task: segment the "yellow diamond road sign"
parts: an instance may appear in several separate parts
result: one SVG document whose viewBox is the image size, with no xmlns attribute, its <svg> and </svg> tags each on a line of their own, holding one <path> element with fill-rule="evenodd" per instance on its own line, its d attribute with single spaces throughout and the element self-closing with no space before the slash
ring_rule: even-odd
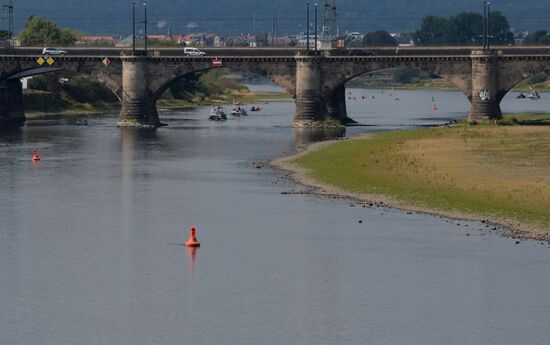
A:
<svg viewBox="0 0 550 345">
<path fill-rule="evenodd" d="M 55 61 L 52 57 L 50 57 L 45 61 L 49 64 L 47 65 L 52 65 Z"/>
<path fill-rule="evenodd" d="M 37 59 L 37 63 L 40 65 L 43 65 L 46 61 L 45 62 L 44 58 L 40 57 Z"/>
</svg>

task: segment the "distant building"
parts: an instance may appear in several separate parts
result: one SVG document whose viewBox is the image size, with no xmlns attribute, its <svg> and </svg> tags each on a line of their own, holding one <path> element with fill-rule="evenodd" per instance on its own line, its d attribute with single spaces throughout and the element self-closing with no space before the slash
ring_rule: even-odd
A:
<svg viewBox="0 0 550 345">
<path fill-rule="evenodd" d="M 224 47 L 226 46 L 225 39 L 217 35 L 214 38 L 213 46 L 216 47 Z"/>
<path fill-rule="evenodd" d="M 170 41 L 173 39 L 170 36 L 166 35 L 147 35 L 149 39 L 161 41 Z"/>
<path fill-rule="evenodd" d="M 115 46 L 118 47 L 131 47 L 133 39 L 131 35 L 127 37 L 119 40 L 116 44 Z"/>
<path fill-rule="evenodd" d="M 248 35 L 232 35 L 226 36 L 224 40 L 226 46 L 243 47 L 255 47 L 259 46 L 257 39 L 255 35 L 250 35 L 246 34 Z"/>
<path fill-rule="evenodd" d="M 22 85 L 22 89 L 24 90 L 28 89 L 28 81 L 34 77 L 24 77 L 26 78 L 22 78 L 21 81 Z"/>
<path fill-rule="evenodd" d="M 303 34 L 301 34 L 296 36 L 296 40 L 297 44 L 295 44 L 299 47 L 307 47 L 307 35 Z M 310 35 L 309 38 L 309 47 L 312 49 L 316 48 L 315 47 L 315 35 Z M 318 37 L 318 45 L 320 41 L 320 37 Z"/>
<path fill-rule="evenodd" d="M 115 46 L 117 42 L 116 43 L 116 39 L 112 36 L 81 36 L 79 40 L 76 43 L 76 45 L 84 45 L 105 46 Z"/>
<path fill-rule="evenodd" d="M 190 34 L 183 35 L 179 43 L 183 42 L 187 45 L 194 46 L 215 46 L 216 42 L 218 44 L 222 44 L 222 39 L 217 35 L 213 33 L 188 33 Z"/>
<path fill-rule="evenodd" d="M 413 38 L 411 34 L 399 33 L 393 33 L 395 34 L 390 34 L 397 42 L 399 46 L 404 47 L 406 47 L 415 46 Z"/>
</svg>

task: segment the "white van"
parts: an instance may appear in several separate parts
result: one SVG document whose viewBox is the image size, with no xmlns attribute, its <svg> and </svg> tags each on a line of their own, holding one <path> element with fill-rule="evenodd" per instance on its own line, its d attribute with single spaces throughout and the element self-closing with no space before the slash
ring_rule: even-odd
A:
<svg viewBox="0 0 550 345">
<path fill-rule="evenodd" d="M 185 48 L 184 49 L 184 55 L 189 56 L 202 56 L 206 55 L 206 53 L 199 50 L 200 49 L 189 47 Z"/>
</svg>

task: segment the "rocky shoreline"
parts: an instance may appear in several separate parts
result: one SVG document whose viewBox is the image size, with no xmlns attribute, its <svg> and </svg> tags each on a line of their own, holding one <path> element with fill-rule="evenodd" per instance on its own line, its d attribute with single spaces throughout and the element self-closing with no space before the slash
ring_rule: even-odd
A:
<svg viewBox="0 0 550 345">
<path fill-rule="evenodd" d="M 328 184 L 322 183 L 312 178 L 307 170 L 291 163 L 292 161 L 304 155 L 321 149 L 336 142 L 343 140 L 356 140 L 360 138 L 364 138 L 369 135 L 367 134 L 349 139 L 340 139 L 316 143 L 300 148 L 293 154 L 288 155 L 269 161 L 270 166 L 278 170 L 289 172 L 288 178 L 294 182 L 308 187 L 312 189 L 310 192 L 296 192 L 294 191 L 282 193 L 287 195 L 300 194 L 314 194 L 325 197 L 345 199 L 349 199 L 361 206 L 366 207 L 374 207 L 389 208 L 401 210 L 410 214 L 415 213 L 431 215 L 458 221 L 478 221 L 482 223 L 487 230 L 496 232 L 503 236 L 517 240 L 516 245 L 525 240 L 534 240 L 550 246 L 550 235 L 545 230 L 536 228 L 516 221 L 502 218 L 500 219 L 490 217 L 486 218 L 457 212 L 448 212 L 418 207 L 400 202 L 384 195 L 359 194 L 346 191 Z"/>
</svg>

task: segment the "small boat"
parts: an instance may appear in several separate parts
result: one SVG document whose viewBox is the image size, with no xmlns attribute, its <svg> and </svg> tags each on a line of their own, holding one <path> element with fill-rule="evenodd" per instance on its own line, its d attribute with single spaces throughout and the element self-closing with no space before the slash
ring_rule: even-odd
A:
<svg viewBox="0 0 550 345">
<path fill-rule="evenodd" d="M 87 120 L 82 118 L 83 119 L 78 119 L 75 124 L 78 126 L 87 126 L 88 124 Z"/>
<path fill-rule="evenodd" d="M 259 106 L 252 106 L 251 110 L 249 111 L 253 112 L 257 112 L 261 111 L 261 107 Z"/>
<path fill-rule="evenodd" d="M 535 100 L 537 100 L 541 98 L 541 97 L 538 91 L 534 89 L 531 89 L 531 91 L 527 97 L 530 99 Z"/>
<path fill-rule="evenodd" d="M 248 115 L 245 109 L 240 107 L 238 107 L 234 109 L 233 110 L 231 113 L 232 116 L 246 116 Z"/>
<path fill-rule="evenodd" d="M 515 98 L 518 99 L 523 99 L 528 98 L 522 93 L 521 93 Z"/>
<path fill-rule="evenodd" d="M 212 107 L 211 110 L 209 120 L 212 121 L 223 121 L 227 120 L 227 116 L 224 110 L 221 106 L 215 106 L 217 107 Z"/>
</svg>

